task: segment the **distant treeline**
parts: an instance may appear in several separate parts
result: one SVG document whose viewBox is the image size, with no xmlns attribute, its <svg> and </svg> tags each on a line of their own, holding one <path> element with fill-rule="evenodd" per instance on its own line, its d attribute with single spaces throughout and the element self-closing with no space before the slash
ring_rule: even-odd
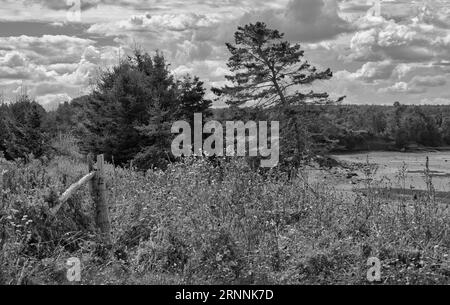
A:
<svg viewBox="0 0 450 305">
<path fill-rule="evenodd" d="M 117 163 L 121 164 L 134 160 L 143 168 L 160 165 L 170 161 L 170 128 L 173 122 L 179 119 L 192 120 L 194 112 L 204 112 L 206 118 L 222 121 L 233 120 L 269 120 L 271 116 L 271 109 L 239 108 L 210 109 L 210 102 L 203 100 L 204 90 L 198 80 L 185 79 L 185 92 L 177 98 L 184 98 L 184 103 L 175 103 L 173 112 L 163 111 L 150 115 L 148 111 L 133 109 L 126 99 L 121 101 L 130 106 L 129 111 L 115 109 L 112 104 L 102 103 L 99 96 L 84 96 L 62 104 L 54 111 L 46 112 L 42 106 L 25 96 L 18 98 L 16 102 L 0 104 L 0 152 L 8 159 L 27 158 L 31 155 L 39 157 L 52 153 L 51 141 L 63 135 L 70 134 L 76 137 L 83 152 L 102 152 L 114 158 Z M 312 145 L 326 147 L 328 152 L 347 152 L 365 150 L 402 150 L 422 147 L 440 147 L 450 145 L 450 105 L 429 105 L 411 106 L 395 103 L 395 106 L 353 105 L 333 105 L 327 106 L 305 105 L 301 112 Z"/>
<path fill-rule="evenodd" d="M 326 106 L 312 105 L 305 105 L 300 113 L 303 113 L 308 131 L 316 142 L 332 143 L 327 150 L 344 152 L 366 150 L 400 150 L 417 148 L 421 146 L 430 147 L 438 147 L 450 145 L 450 105 L 404 105 L 397 102 L 392 106 L 364 105 L 330 105 Z M 222 121 L 241 119 L 246 120 L 254 118 L 263 119 L 270 117 L 270 110 L 261 110 L 248 108 L 240 109 L 214 109 L 215 118 Z"/>
</svg>

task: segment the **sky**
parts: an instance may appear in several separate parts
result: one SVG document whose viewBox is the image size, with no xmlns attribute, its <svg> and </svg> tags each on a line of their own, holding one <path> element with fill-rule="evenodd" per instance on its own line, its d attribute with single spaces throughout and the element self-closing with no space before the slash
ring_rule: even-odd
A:
<svg viewBox="0 0 450 305">
<path fill-rule="evenodd" d="M 233 42 L 233 34 L 239 25 L 262 21 L 284 33 L 287 40 L 301 44 L 309 62 L 320 68 L 331 68 L 334 73 L 332 80 L 315 84 L 312 89 L 329 92 L 333 96 L 347 96 L 345 102 L 355 104 L 391 104 L 397 101 L 406 104 L 450 104 L 450 0 L 380 0 L 378 10 L 374 0 L 185 0 L 0 0 L 0 93 L 10 99 L 24 90 L 48 109 L 56 107 L 59 103 L 89 93 L 100 71 L 114 65 L 135 46 L 140 46 L 149 52 L 162 50 L 177 78 L 189 73 L 200 77 L 208 88 L 225 84 L 224 76 L 229 72 L 226 65 L 229 54 L 225 46 L 225 42 Z M 224 106 L 223 102 L 217 101 L 215 107 Z"/>
</svg>

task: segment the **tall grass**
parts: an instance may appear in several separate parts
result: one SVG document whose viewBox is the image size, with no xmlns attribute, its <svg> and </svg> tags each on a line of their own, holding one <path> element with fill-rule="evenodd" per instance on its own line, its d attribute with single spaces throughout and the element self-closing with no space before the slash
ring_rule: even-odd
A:
<svg viewBox="0 0 450 305">
<path fill-rule="evenodd" d="M 376 256 L 382 261 L 382 283 L 417 284 L 450 284 L 449 250 L 450 246 L 450 215 L 447 206 L 435 203 L 432 196 L 399 200 L 380 194 L 380 189 L 370 177 L 374 172 L 368 166 L 366 192 L 349 195 L 324 184 L 308 184 L 307 173 L 301 172 L 290 181 L 280 172 L 261 174 L 252 171 L 242 159 L 212 163 L 205 159 L 186 159 L 183 163 L 171 164 L 166 171 L 151 170 L 145 173 L 126 168 L 107 166 L 107 182 L 114 240 L 112 249 L 106 249 L 101 243 L 92 224 L 92 204 L 88 189 L 81 190 L 54 218 L 48 212 L 58 194 L 87 172 L 87 166 L 76 157 L 67 155 L 49 160 L 35 160 L 30 163 L 10 163 L 1 165 L 4 172 L 0 200 L 0 282 L 9 284 L 40 283 L 66 283 L 64 262 L 70 257 L 79 257 L 83 263 L 82 283 L 111 284 L 366 284 L 367 258 Z"/>
</svg>

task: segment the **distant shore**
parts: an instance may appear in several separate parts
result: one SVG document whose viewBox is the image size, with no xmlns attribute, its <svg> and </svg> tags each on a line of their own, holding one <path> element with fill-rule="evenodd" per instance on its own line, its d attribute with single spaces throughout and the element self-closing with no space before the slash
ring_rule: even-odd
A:
<svg viewBox="0 0 450 305">
<path fill-rule="evenodd" d="M 409 153 L 413 153 L 418 152 L 416 153 L 429 152 L 442 152 L 449 151 L 450 153 L 450 146 L 429 147 L 421 146 L 412 146 L 410 147 L 401 149 L 389 147 L 384 148 L 372 149 L 365 149 L 343 150 L 333 151 L 329 154 L 332 155 L 340 155 L 359 154 L 367 152 L 369 153 L 372 152 L 390 152 Z"/>
</svg>

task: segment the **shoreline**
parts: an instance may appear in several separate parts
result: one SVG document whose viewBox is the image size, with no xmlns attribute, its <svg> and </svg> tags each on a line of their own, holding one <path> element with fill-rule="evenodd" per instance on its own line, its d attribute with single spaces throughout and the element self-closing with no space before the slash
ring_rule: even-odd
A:
<svg viewBox="0 0 450 305">
<path fill-rule="evenodd" d="M 335 151 L 330 152 L 329 156 L 351 155 L 356 154 L 369 153 L 378 152 L 378 153 L 382 152 L 405 153 L 409 153 L 440 152 L 450 152 L 450 146 L 442 146 L 438 147 L 423 147 L 404 149 L 406 150 L 398 149 L 374 149 L 368 150 L 366 149 L 362 150 L 340 151 Z"/>
</svg>

